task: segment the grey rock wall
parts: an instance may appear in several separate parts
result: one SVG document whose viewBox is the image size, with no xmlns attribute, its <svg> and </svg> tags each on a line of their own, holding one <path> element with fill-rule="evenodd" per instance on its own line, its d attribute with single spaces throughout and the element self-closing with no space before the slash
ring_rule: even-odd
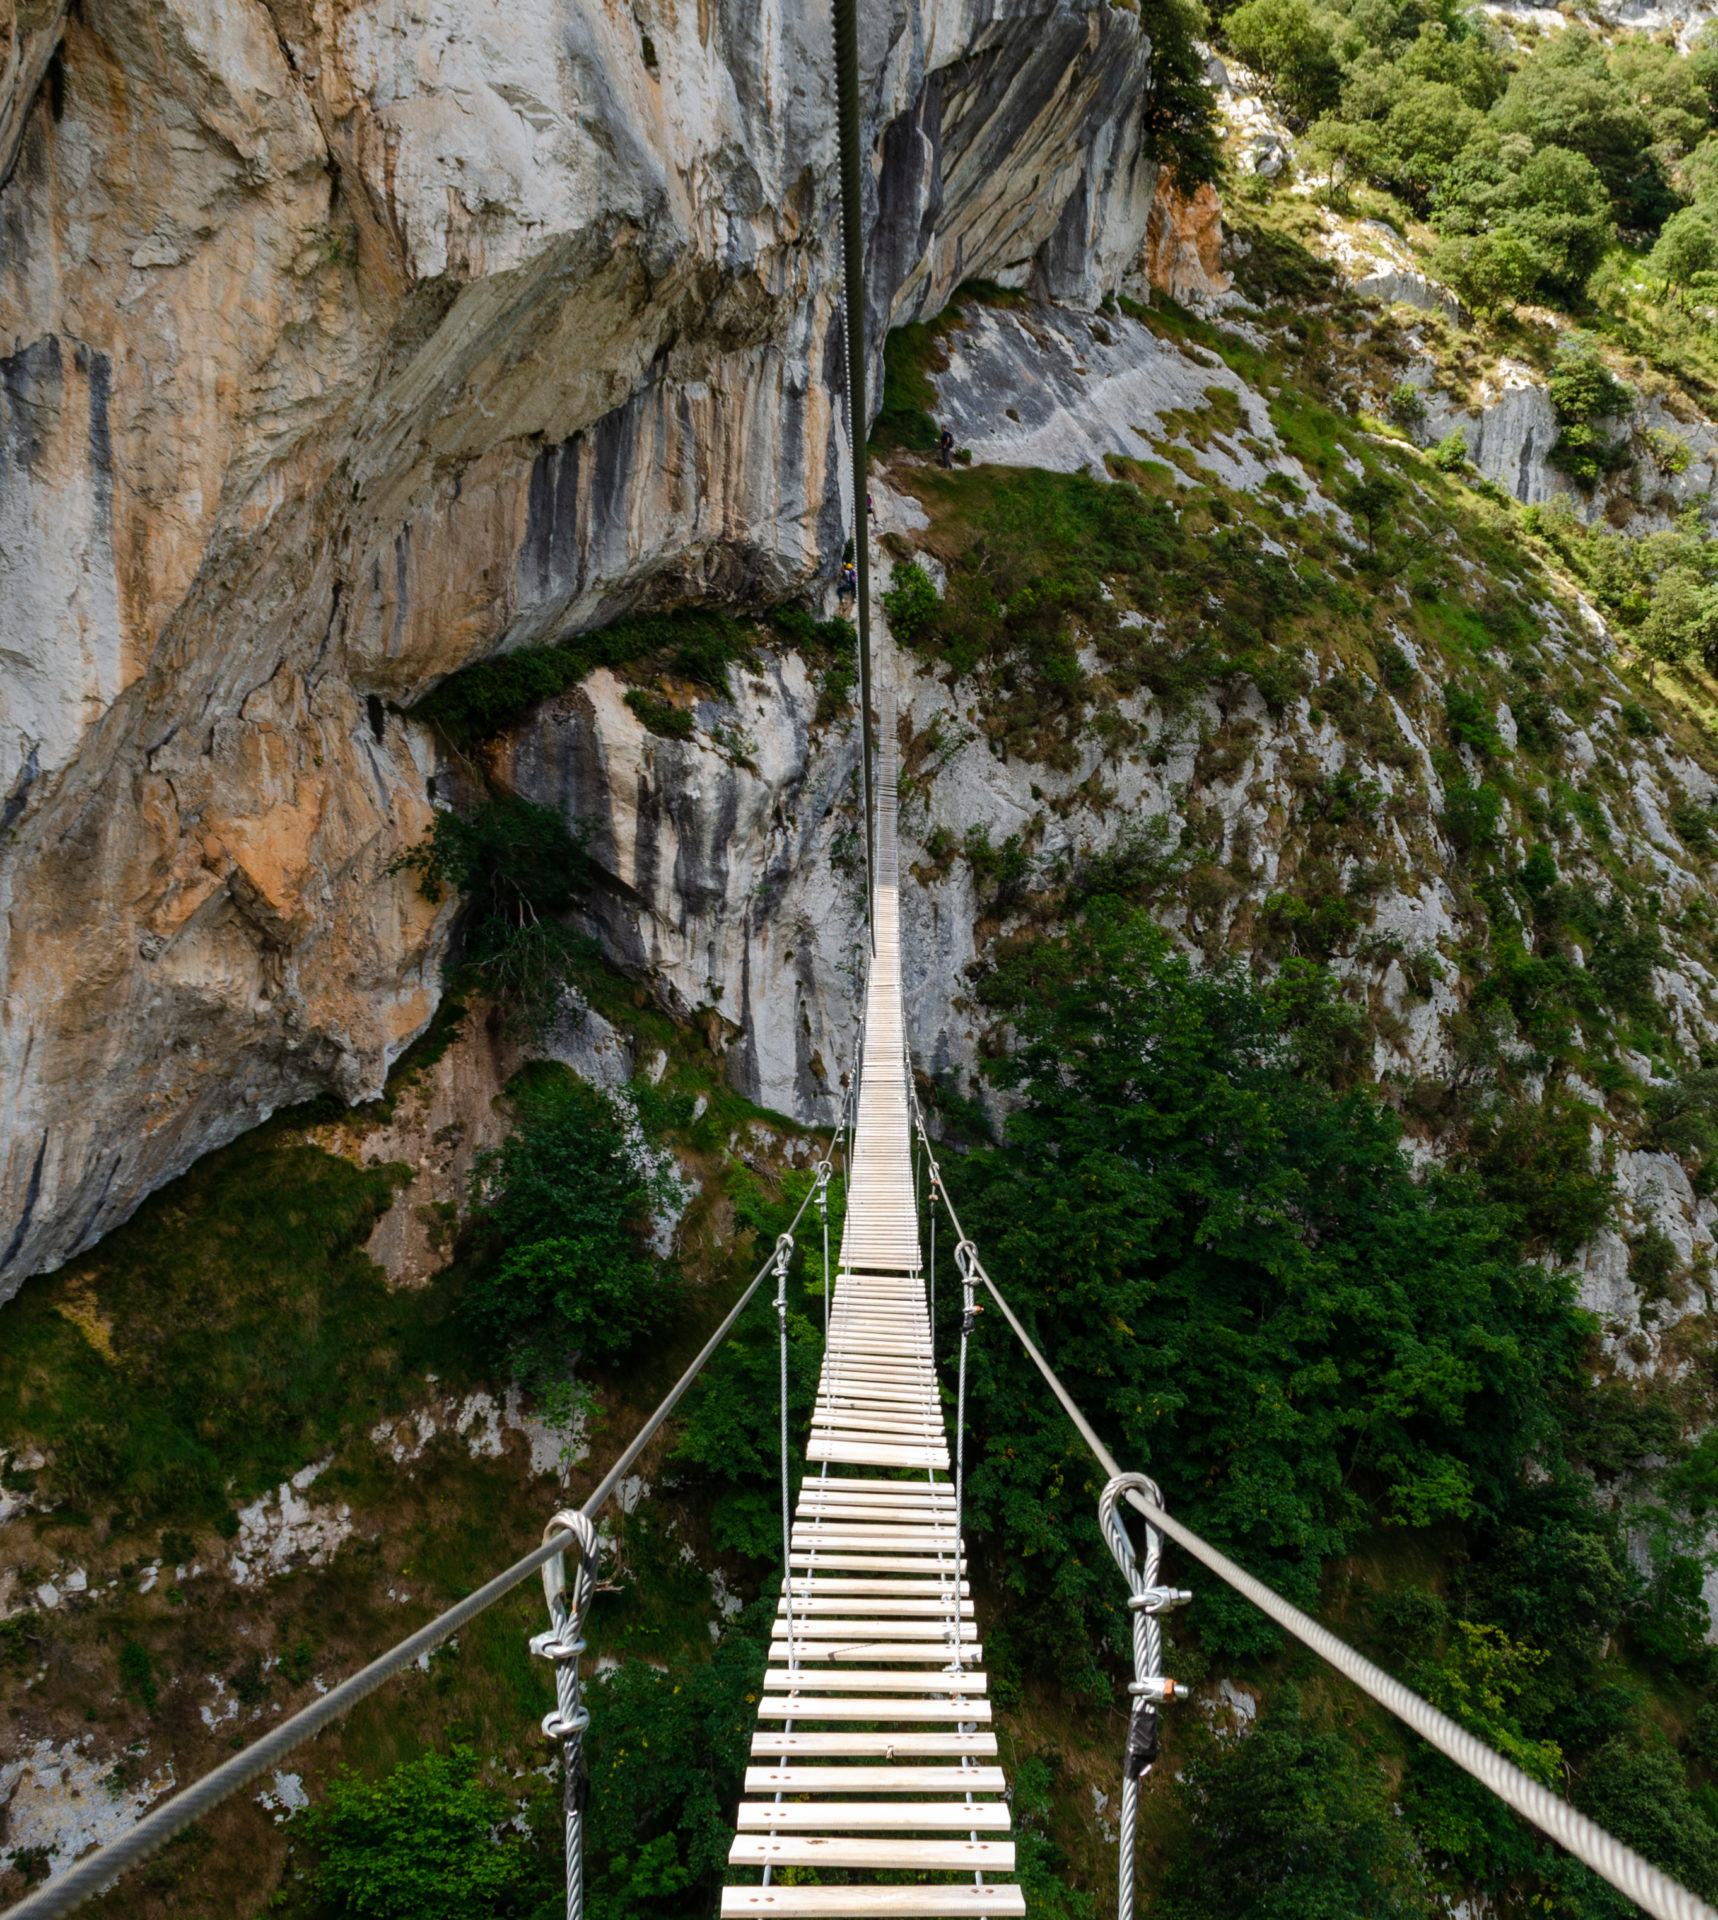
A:
<svg viewBox="0 0 1718 1920">
<path fill-rule="evenodd" d="M 190 1161 L 280 1106 L 326 1088 L 362 1099 L 431 1013 L 447 924 L 389 864 L 427 825 L 431 744 L 395 712 L 466 661 L 559 636 L 661 596 L 773 599 L 833 571 L 843 528 L 832 72 L 827 12 L 777 0 L 750 9 L 528 0 L 499 13 L 466 0 L 320 10 L 289 0 L 87 0 L 65 24 L 63 93 L 34 102 L 0 207 L 0 871 L 0 1293 L 89 1243 Z M 1155 180 L 1137 145 L 1149 46 L 1136 14 L 1098 0 L 902 0 L 866 11 L 862 65 L 874 178 L 871 324 L 934 310 L 961 279 L 982 274 L 1089 301 L 1138 254 Z M 812 994 L 810 1043 L 791 1020 L 758 1041 L 760 1085 L 804 1073 L 830 1047 Z M 739 885 L 690 828 L 674 859 L 724 901 Z M 698 964 L 727 979 L 729 956 L 697 962 L 668 940 L 659 965 L 695 1000 Z M 662 766 L 669 815 L 696 768 Z"/>
</svg>

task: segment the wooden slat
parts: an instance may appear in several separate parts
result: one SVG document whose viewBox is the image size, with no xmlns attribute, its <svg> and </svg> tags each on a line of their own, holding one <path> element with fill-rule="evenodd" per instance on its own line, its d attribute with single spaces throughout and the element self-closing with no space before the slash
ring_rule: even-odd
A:
<svg viewBox="0 0 1718 1920">
<path fill-rule="evenodd" d="M 723 1889 L 721 1912 L 724 1920 L 744 1920 L 751 1916 L 781 1915 L 783 1920 L 909 1920 L 948 1920 L 948 1916 L 983 1916 L 985 1920 L 1024 1920 L 1026 1904 L 1017 1884 L 978 1886 L 956 1884 L 912 1886 L 889 1885 L 729 1887 Z"/>
<path fill-rule="evenodd" d="M 730 1865 L 810 1866 L 814 1867 L 1002 1873 L 1014 1871 L 1015 1847 L 1011 1841 L 942 1839 L 928 1840 L 738 1834 L 729 1852 Z"/>
<path fill-rule="evenodd" d="M 984 1694 L 987 1690 L 987 1676 L 981 1673 L 933 1678 L 925 1674 L 882 1670 L 827 1672 L 781 1671 L 772 1668 L 765 1673 L 763 1685 L 767 1692 L 790 1691 L 796 1688 L 829 1691 L 833 1690 L 907 1693 Z"/>
<path fill-rule="evenodd" d="M 1004 1793 L 1007 1779 L 999 1767 L 925 1767 L 903 1766 L 855 1767 L 782 1765 L 749 1766 L 744 1777 L 746 1793 L 969 1793 Z"/>
<path fill-rule="evenodd" d="M 1008 1805 L 997 1800 L 970 1804 L 944 1801 L 908 1802 L 830 1801 L 780 1803 L 741 1801 L 735 1823 L 740 1832 L 846 1833 L 851 1832 L 1006 1832 L 1012 1828 Z"/>
<path fill-rule="evenodd" d="M 898 1756 L 964 1756 L 978 1758 L 994 1757 L 998 1751 L 995 1733 L 987 1730 L 961 1732 L 952 1726 L 921 1730 L 759 1730 L 753 1734 L 751 1749 L 753 1756 L 830 1757 L 874 1756 L 888 1760 Z"/>
<path fill-rule="evenodd" d="M 870 1724 L 927 1722 L 982 1723 L 993 1718 L 989 1699 L 933 1699 L 842 1696 L 808 1696 L 804 1694 L 791 1697 L 767 1695 L 759 1699 L 758 1718 L 782 1721 L 858 1721 Z"/>
<path fill-rule="evenodd" d="M 791 1666 L 816 1661 L 877 1664 L 886 1661 L 943 1667 L 950 1663 L 951 1649 L 946 1641 L 883 1641 L 872 1638 L 831 1641 L 796 1639 L 790 1644 L 785 1638 L 772 1641 L 768 1656 L 770 1662 Z M 960 1650 L 963 1669 L 982 1667 L 983 1650 L 981 1642 L 961 1641 Z"/>
</svg>

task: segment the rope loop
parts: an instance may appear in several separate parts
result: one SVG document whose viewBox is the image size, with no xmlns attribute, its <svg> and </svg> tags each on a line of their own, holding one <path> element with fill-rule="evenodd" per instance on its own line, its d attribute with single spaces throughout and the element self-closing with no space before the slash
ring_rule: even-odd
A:
<svg viewBox="0 0 1718 1920">
<path fill-rule="evenodd" d="M 1122 1498 L 1128 1492 L 1138 1492 L 1153 1506 L 1162 1507 L 1161 1493 L 1155 1482 L 1141 1472 L 1117 1474 L 1106 1483 L 1100 1495 L 1098 1506 L 1100 1528 L 1133 1597 L 1139 1598 L 1154 1584 L 1162 1537 L 1157 1530 L 1148 1526 L 1146 1553 L 1143 1560 L 1136 1552 L 1118 1508 Z"/>
<path fill-rule="evenodd" d="M 575 1644 L 594 1590 L 599 1553 L 596 1529 L 590 1518 L 580 1510 L 564 1509 L 554 1514 L 545 1526 L 543 1537 L 545 1544 L 558 1532 L 572 1535 L 569 1545 L 576 1547 L 577 1559 L 570 1589 L 567 1578 L 565 1551 L 544 1562 L 542 1578 L 553 1627 L 549 1633 L 532 1640 L 532 1651 L 559 1661 L 583 1651 L 582 1641 Z"/>
</svg>

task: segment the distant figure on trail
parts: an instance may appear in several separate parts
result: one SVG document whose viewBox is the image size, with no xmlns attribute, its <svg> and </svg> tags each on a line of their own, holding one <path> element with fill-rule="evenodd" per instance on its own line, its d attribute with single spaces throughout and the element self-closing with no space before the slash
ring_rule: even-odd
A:
<svg viewBox="0 0 1718 1920">
<path fill-rule="evenodd" d="M 870 520 L 875 523 L 877 518 L 874 500 L 874 496 L 868 491 L 867 496 L 867 513 Z"/>
<path fill-rule="evenodd" d="M 849 599 L 855 597 L 857 588 L 855 565 L 850 561 L 843 564 L 838 587 L 838 601 L 844 603 Z"/>
<path fill-rule="evenodd" d="M 941 431 L 938 446 L 940 464 L 944 469 L 952 468 L 952 454 L 954 446 L 954 437 L 951 430 L 945 426 Z"/>
</svg>

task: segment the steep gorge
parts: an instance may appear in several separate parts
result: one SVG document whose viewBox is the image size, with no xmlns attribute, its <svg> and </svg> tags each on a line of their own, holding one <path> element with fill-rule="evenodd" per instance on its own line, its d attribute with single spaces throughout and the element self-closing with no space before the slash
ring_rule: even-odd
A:
<svg viewBox="0 0 1718 1920">
<path fill-rule="evenodd" d="M 84 0 L 33 108 L 0 207 L 0 583 L 6 1102 L 0 1378 L 0 1672 L 14 1742 L 0 1761 L 6 1893 L 65 1862 L 531 1542 L 542 1513 L 592 1482 L 770 1240 L 834 1113 L 852 1051 L 862 917 L 854 715 L 838 649 L 802 612 L 830 610 L 846 524 L 826 21 L 788 11 L 235 7 L 220 16 Z M 1473 342 L 1344 258 L 1305 196 L 1181 199 L 1145 155 L 1137 103 L 1153 54 L 1137 13 L 1103 3 L 988 8 L 973 1 L 870 19 L 872 339 L 891 333 L 871 532 L 900 696 L 909 1022 L 920 1086 L 954 1144 L 979 1144 L 1007 1106 L 984 1075 L 1008 1039 L 991 972 L 1113 890 L 1209 968 L 1234 959 L 1318 1020 L 1324 1081 L 1395 1109 L 1418 1167 L 1457 1166 L 1592 1320 L 1555 1396 L 1593 1426 L 1574 1469 L 1615 1530 L 1617 1615 L 1599 1638 L 1608 1713 L 1631 1687 L 1713 1807 L 1698 1669 L 1718 1592 L 1689 1544 L 1710 1522 L 1676 1495 L 1677 1667 L 1643 1651 L 1665 1484 L 1717 1407 L 1711 1058 L 1718 1012 L 1718 784 L 1709 675 L 1650 678 L 1577 591 L 1567 521 L 1524 513 L 1552 490 L 1543 388 L 1458 382 Z M 676 1191 L 653 1224 L 685 1284 L 667 1324 L 616 1367 L 580 1353 L 569 1403 L 473 1335 L 472 1172 L 524 1113 L 535 1056 L 608 1090 Z M 750 1420 L 774 1414 L 774 1352 L 734 1349 L 706 1427 L 670 1431 L 622 1493 L 591 1648 L 638 1685 L 744 1686 L 742 1606 L 770 1565 Z M 109 1900 L 114 1913 L 219 1915 L 303 1900 L 295 1812 L 346 1762 L 375 1777 L 423 1747 L 470 1739 L 528 1803 L 543 1761 L 522 1597 Z M 582 986 L 525 1039 L 458 974 L 459 901 L 400 864 L 438 817 L 493 790 L 539 804 L 579 841 Z M 1115 1744 L 1102 1693 L 1046 1657 L 1064 1618 L 1021 1597 L 1001 1502 L 982 1522 L 983 1596 L 1007 1655 L 997 1704 L 1055 1914 L 1110 1910 Z M 691 603 L 737 615 L 745 640 L 717 672 L 639 649 L 459 735 L 419 704 L 634 612 Z M 1458 1600 L 1482 1549 L 1449 1515 L 1327 1552 L 1327 1612 L 1371 1648 L 1377 1596 Z M 1276 1702 L 1286 1662 L 1201 1651 L 1206 1615 L 1176 1650 L 1197 1685 L 1172 1769 Z M 1653 503 L 1646 457 L 1567 519 L 1652 531 L 1700 494 L 1700 463 Z M 618 1913 L 673 1911 L 672 1875 L 654 1890 L 612 1833 L 601 1866 Z M 1187 1838 L 1171 1767 L 1159 1767 L 1145 1817 L 1152 1874 Z M 1422 382 L 1435 435 L 1380 418 L 1403 381 Z M 970 458 L 945 474 L 925 451 L 933 413 Z M 1423 443 L 1465 423 L 1474 465 L 1439 463 Z M 1366 1764 L 1408 1762 L 1365 1722 Z M 1441 1866 L 1448 1911 L 1482 1882 Z"/>
<path fill-rule="evenodd" d="M 547 5 L 516 17 L 451 5 L 401 24 L 373 9 L 246 6 L 221 10 L 94 5 L 73 17 L 0 203 L 0 337 L 6 341 L 4 434 L 6 899 L 2 1282 L 54 1264 L 128 1215 L 146 1192 L 272 1109 L 325 1088 L 364 1098 L 431 1013 L 446 926 L 388 866 L 427 824 L 428 740 L 393 711 L 469 660 L 545 640 L 662 596 L 776 599 L 831 576 L 840 547 L 831 113 L 824 21 L 771 10 L 751 20 L 680 8 L 655 19 Z M 962 278 L 997 274 L 1090 302 L 1135 262 L 1156 183 L 1123 103 L 1138 91 L 1150 52 L 1135 15 L 1101 4 L 903 7 L 867 27 L 866 84 L 878 146 L 871 326 L 936 310 Z"/>
</svg>

